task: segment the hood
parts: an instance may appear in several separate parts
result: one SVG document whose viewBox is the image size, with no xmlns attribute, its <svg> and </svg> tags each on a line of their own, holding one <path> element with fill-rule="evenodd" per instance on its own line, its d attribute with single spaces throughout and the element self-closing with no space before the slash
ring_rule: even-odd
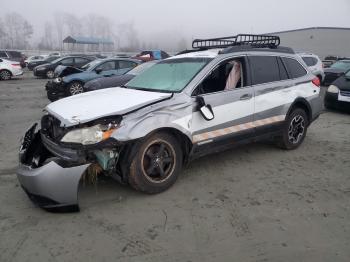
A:
<svg viewBox="0 0 350 262">
<path fill-rule="evenodd" d="M 325 68 L 324 71 L 326 73 L 334 73 L 338 74 L 343 73 L 347 70 L 337 69 L 339 68 Z"/>
<path fill-rule="evenodd" d="M 348 80 L 345 76 L 344 74 L 343 76 L 342 76 L 335 80 L 332 84 L 338 87 L 340 90 L 345 91 L 350 91 L 350 79 Z"/>
<path fill-rule="evenodd" d="M 64 77 L 72 74 L 79 73 L 83 72 L 83 70 L 70 66 L 65 66 L 59 65 L 55 70 L 55 75 L 58 77 Z"/>
<path fill-rule="evenodd" d="M 129 112 L 150 104 L 170 97 L 173 95 L 169 93 L 164 93 L 152 92 L 130 89 L 115 87 L 117 88 L 112 88 L 95 91 L 69 97 L 59 100 L 50 104 L 46 107 L 46 111 L 60 120 L 62 125 L 69 127 L 81 123 L 85 123 L 108 116 L 118 115 L 122 115 Z"/>
</svg>

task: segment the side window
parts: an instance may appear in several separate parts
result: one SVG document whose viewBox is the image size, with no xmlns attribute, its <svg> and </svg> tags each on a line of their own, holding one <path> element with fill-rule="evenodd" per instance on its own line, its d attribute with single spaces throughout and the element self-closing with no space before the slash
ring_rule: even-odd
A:
<svg viewBox="0 0 350 262">
<path fill-rule="evenodd" d="M 7 56 L 6 52 L 2 51 L 0 51 L 0 57 L 3 58 L 7 58 Z"/>
<path fill-rule="evenodd" d="M 168 54 L 163 51 L 161 51 L 161 55 L 162 59 L 168 58 L 170 56 Z"/>
<path fill-rule="evenodd" d="M 243 57 L 237 57 L 223 62 L 216 67 L 196 88 L 192 95 L 196 96 L 196 95 L 212 93 L 223 91 L 227 91 L 247 86 L 247 82 L 246 73 L 247 72 L 246 61 Z"/>
<path fill-rule="evenodd" d="M 252 75 L 252 80 L 254 85 L 273 82 L 276 81 L 280 81 L 280 69 L 279 69 L 277 57 L 273 56 L 250 56 L 249 59 L 251 65 Z"/>
<path fill-rule="evenodd" d="M 286 69 L 281 59 L 281 58 L 276 59 L 278 60 L 279 71 L 280 79 L 281 80 L 287 80 L 288 78 L 288 74 Z"/>
<path fill-rule="evenodd" d="M 118 61 L 118 67 L 119 69 L 128 68 L 132 68 L 138 65 L 134 62 L 128 61 L 119 60 L 121 61 Z"/>
<path fill-rule="evenodd" d="M 73 65 L 73 58 L 65 58 L 67 59 L 63 59 L 61 62 L 62 65 L 67 66 Z"/>
<path fill-rule="evenodd" d="M 85 64 L 89 62 L 89 60 L 84 58 L 81 58 L 77 57 L 76 59 L 75 57 L 75 64 Z"/>
<path fill-rule="evenodd" d="M 95 69 L 98 69 L 104 71 L 115 70 L 115 61 L 110 61 L 106 62 L 100 65 Z"/>
<path fill-rule="evenodd" d="M 285 64 L 290 76 L 290 78 L 294 79 L 295 78 L 301 77 L 307 74 L 307 72 L 304 68 L 297 60 L 290 58 L 282 58 L 282 59 L 284 63 Z"/>
<path fill-rule="evenodd" d="M 317 64 L 317 60 L 313 57 L 302 57 L 303 60 L 307 66 L 315 66 Z"/>
</svg>

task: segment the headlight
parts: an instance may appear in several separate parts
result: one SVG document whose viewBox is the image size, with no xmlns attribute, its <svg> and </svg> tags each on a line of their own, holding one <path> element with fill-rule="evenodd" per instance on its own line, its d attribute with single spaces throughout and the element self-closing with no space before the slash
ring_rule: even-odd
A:
<svg viewBox="0 0 350 262">
<path fill-rule="evenodd" d="M 104 140 L 108 139 L 117 128 L 118 127 L 104 126 L 99 124 L 91 127 L 73 130 L 67 133 L 61 140 L 61 142 L 78 143 L 85 145 L 88 145 L 95 144 Z"/>
<path fill-rule="evenodd" d="M 327 92 L 332 93 L 336 93 L 336 95 L 339 91 L 339 88 L 338 87 L 334 85 L 330 85 L 327 90 Z"/>
<path fill-rule="evenodd" d="M 60 77 L 56 78 L 53 80 L 53 81 L 58 84 L 62 82 L 62 78 Z"/>
</svg>

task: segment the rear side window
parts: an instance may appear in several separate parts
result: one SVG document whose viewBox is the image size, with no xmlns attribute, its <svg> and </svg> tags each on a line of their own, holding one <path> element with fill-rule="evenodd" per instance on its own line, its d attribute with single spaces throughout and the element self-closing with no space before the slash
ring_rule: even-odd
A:
<svg viewBox="0 0 350 262">
<path fill-rule="evenodd" d="M 132 68 L 138 65 L 134 62 L 128 61 L 126 61 L 121 60 L 119 61 L 118 62 L 119 69 L 128 68 Z"/>
<path fill-rule="evenodd" d="M 2 51 L 0 51 L 0 57 L 3 58 L 7 58 L 7 56 L 6 52 Z"/>
<path fill-rule="evenodd" d="M 282 62 L 281 58 L 276 59 L 278 60 L 279 72 L 280 76 L 280 80 L 287 80 L 288 78 L 288 74 L 286 69 L 283 63 Z"/>
<path fill-rule="evenodd" d="M 16 51 L 8 51 L 9 55 L 12 57 L 17 57 L 15 58 L 22 57 L 21 53 Z"/>
<path fill-rule="evenodd" d="M 289 73 L 290 77 L 290 78 L 294 79 L 295 78 L 301 77 L 307 74 L 307 72 L 304 68 L 297 60 L 290 58 L 282 58 L 283 61 Z"/>
<path fill-rule="evenodd" d="M 317 63 L 318 62 L 316 58 L 312 57 L 302 57 L 302 58 L 306 65 L 310 67 L 311 66 L 315 66 Z"/>
<path fill-rule="evenodd" d="M 279 69 L 277 57 L 273 56 L 253 56 L 248 58 L 250 62 L 253 78 L 253 83 L 254 85 L 272 82 L 276 81 L 280 81 L 280 69 Z"/>
</svg>

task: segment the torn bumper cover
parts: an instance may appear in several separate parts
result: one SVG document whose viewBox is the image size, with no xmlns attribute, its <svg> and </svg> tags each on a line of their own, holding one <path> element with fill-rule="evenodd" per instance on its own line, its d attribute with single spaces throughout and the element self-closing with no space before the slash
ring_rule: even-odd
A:
<svg viewBox="0 0 350 262">
<path fill-rule="evenodd" d="M 78 198 L 78 193 L 79 181 L 83 174 L 90 164 L 72 164 L 72 162 L 67 163 L 64 159 L 53 157 L 49 150 L 42 143 L 40 132 L 36 132 L 36 123 L 25 134 L 20 150 L 19 156 L 20 164 L 16 174 L 22 187 L 32 201 L 37 205 L 42 208 L 52 212 L 72 212 L 79 211 Z"/>
</svg>

